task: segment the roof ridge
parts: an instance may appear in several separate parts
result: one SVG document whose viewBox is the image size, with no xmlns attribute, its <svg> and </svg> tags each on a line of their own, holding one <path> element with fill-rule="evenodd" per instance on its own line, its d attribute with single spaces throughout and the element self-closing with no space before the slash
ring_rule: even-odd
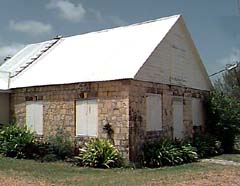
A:
<svg viewBox="0 0 240 186">
<path fill-rule="evenodd" d="M 153 19 L 145 21 L 132 24 L 124 26 L 126 27 L 131 26 L 135 26 L 145 24 L 154 22 L 161 21 L 174 18 L 177 17 L 179 18 L 181 15 L 182 14 L 179 14 L 175 15 L 166 17 L 156 18 L 158 19 Z M 115 27 L 118 28 L 120 27 Z"/>
<path fill-rule="evenodd" d="M 88 32 L 75 35 L 71 36 L 63 37 L 67 39 L 68 38 L 74 37 L 82 35 L 92 34 L 96 34 L 110 31 L 117 29 L 121 29 L 130 27 L 135 26 L 137 26 L 150 23 L 154 22 L 161 21 L 174 18 L 180 18 L 181 16 L 181 14 L 178 14 L 170 16 L 166 17 L 163 17 L 155 19 L 145 21 L 131 24 L 122 26 L 115 27 L 101 30 L 93 31 Z"/>
<path fill-rule="evenodd" d="M 74 35 L 70 36 L 61 36 L 61 39 L 65 39 L 78 36 L 83 35 L 91 34 L 95 34 L 99 33 L 106 32 L 117 29 L 127 28 L 128 27 L 137 26 L 150 23 L 154 22 L 161 21 L 169 19 L 175 18 L 179 17 L 178 18 L 182 16 L 181 14 L 178 14 L 174 15 L 165 17 L 157 18 L 158 19 L 153 19 L 149 20 L 136 23 L 134 23 L 127 25 L 119 26 L 111 28 L 104 29 L 100 30 L 92 31 L 87 32 Z M 41 41 L 39 42 L 26 44 L 26 46 L 33 44 L 39 44 L 45 42 L 51 41 L 55 39 L 51 39 L 49 40 Z"/>
</svg>

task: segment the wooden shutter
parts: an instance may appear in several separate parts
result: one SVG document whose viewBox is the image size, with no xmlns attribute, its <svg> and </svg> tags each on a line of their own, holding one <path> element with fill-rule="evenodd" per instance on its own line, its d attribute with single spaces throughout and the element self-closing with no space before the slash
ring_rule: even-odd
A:
<svg viewBox="0 0 240 186">
<path fill-rule="evenodd" d="M 30 101 L 28 102 L 26 102 L 26 121 L 27 129 L 31 131 L 32 132 L 34 132 L 34 107 L 32 102 Z"/>
<path fill-rule="evenodd" d="M 88 119 L 87 117 L 88 125 L 88 136 L 96 136 L 97 134 L 98 118 L 98 112 L 97 101 L 95 100 L 88 100 Z"/>
<path fill-rule="evenodd" d="M 146 125 L 147 131 L 155 131 L 162 130 L 162 104 L 161 95 L 159 94 L 149 94 L 147 97 L 146 101 L 147 109 L 147 127 Z"/>
<path fill-rule="evenodd" d="M 173 138 L 176 138 L 181 139 L 183 136 L 183 131 L 184 133 L 183 128 L 183 102 L 182 98 L 176 97 L 177 98 L 173 98 Z"/>
<path fill-rule="evenodd" d="M 44 134 L 43 133 L 43 103 L 40 101 L 28 101 L 26 104 L 26 123 L 27 127 L 30 131 L 35 132 L 40 135 Z"/>
<path fill-rule="evenodd" d="M 41 101 L 38 101 L 34 103 L 34 125 L 35 123 L 34 127 L 35 127 L 34 129 L 37 134 L 42 135 L 43 133 L 43 105 Z"/>
<path fill-rule="evenodd" d="M 87 101 L 77 101 L 76 104 L 76 134 L 79 135 L 87 135 Z"/>
<path fill-rule="evenodd" d="M 196 98 L 192 98 L 192 116 L 193 126 L 202 126 L 203 124 L 203 107 L 201 99 Z"/>
<path fill-rule="evenodd" d="M 95 100 L 84 100 L 82 101 L 77 101 L 76 104 L 76 135 L 85 136 L 95 136 L 97 135 L 98 117 L 98 108 L 97 101 Z"/>
</svg>

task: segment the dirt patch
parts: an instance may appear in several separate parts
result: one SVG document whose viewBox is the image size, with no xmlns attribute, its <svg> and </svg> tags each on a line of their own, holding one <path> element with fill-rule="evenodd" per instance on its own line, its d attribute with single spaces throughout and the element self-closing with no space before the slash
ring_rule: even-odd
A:
<svg viewBox="0 0 240 186">
<path fill-rule="evenodd" d="M 202 162 L 214 163 L 224 165 L 236 166 L 240 166 L 240 163 L 228 160 L 213 159 L 203 159 Z"/>
<path fill-rule="evenodd" d="M 187 186 L 185 185 L 192 186 L 190 185 L 199 186 L 239 186 L 240 184 L 240 171 L 233 170 L 229 171 L 230 170 L 225 170 L 221 172 L 216 172 L 200 173 L 200 174 L 196 176 L 196 175 L 189 180 L 174 184 L 174 186 Z"/>
<path fill-rule="evenodd" d="M 0 178 L 0 186 L 44 186 L 51 185 L 45 181 L 33 180 L 25 178 L 13 177 L 6 177 L 1 175 Z"/>
<path fill-rule="evenodd" d="M 168 186 L 239 186 L 240 184 L 240 170 L 234 169 L 231 170 L 227 169 L 229 170 L 225 170 L 214 172 L 200 172 L 197 174 L 193 174 L 192 172 L 188 172 L 183 175 L 179 175 L 177 183 L 172 180 L 171 181 L 171 177 L 166 177 L 166 179 L 162 180 L 151 180 L 153 181 L 147 183 L 146 185 L 151 185 L 151 186 L 155 185 Z"/>
</svg>

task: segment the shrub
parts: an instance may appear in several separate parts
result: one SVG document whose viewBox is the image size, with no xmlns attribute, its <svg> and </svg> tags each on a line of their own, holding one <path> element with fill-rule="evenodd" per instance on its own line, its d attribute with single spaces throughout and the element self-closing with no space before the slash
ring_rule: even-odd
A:
<svg viewBox="0 0 240 186">
<path fill-rule="evenodd" d="M 37 160 L 45 161 L 45 156 L 48 156 L 49 154 L 53 154 L 53 150 L 51 144 L 42 140 L 39 140 L 35 139 L 34 142 L 34 146 L 33 157 L 36 161 Z"/>
<path fill-rule="evenodd" d="M 218 138 L 222 143 L 223 148 L 226 153 L 232 152 L 234 149 L 234 144 L 236 136 L 240 134 L 240 103 L 236 100 L 233 98 L 218 92 L 213 92 L 209 97 L 207 103 L 207 119 L 208 117 L 207 124 L 207 130 L 212 134 Z"/>
<path fill-rule="evenodd" d="M 122 164 L 122 159 L 119 152 L 109 140 L 103 139 L 93 139 L 88 142 L 87 142 L 78 150 L 80 151 L 79 156 L 75 158 L 78 160 L 80 165 L 98 168 L 105 168 L 120 167 Z"/>
<path fill-rule="evenodd" d="M 188 163 L 196 161 L 198 160 L 197 154 L 192 146 L 188 143 L 180 142 L 181 141 L 174 142 L 167 139 L 164 140 L 145 143 L 143 147 L 143 153 L 142 162 L 144 166 L 151 167 L 170 166 L 175 165 L 179 165 L 184 163 Z"/>
<path fill-rule="evenodd" d="M 34 134 L 28 130 L 27 131 L 26 127 L 21 127 L 14 125 L 9 125 L 2 129 L 0 133 L 0 153 L 8 157 L 27 158 L 32 158 L 33 156 L 34 142 Z"/>
<path fill-rule="evenodd" d="M 238 135 L 237 137 L 236 135 L 234 146 L 234 153 L 240 153 L 240 135 Z"/>
<path fill-rule="evenodd" d="M 194 146 L 197 150 L 197 152 L 200 158 L 204 158 L 213 156 L 218 155 L 223 153 L 223 149 L 221 143 L 217 138 L 212 136 L 209 134 L 199 134 L 194 136 L 192 146 Z"/>
<path fill-rule="evenodd" d="M 196 153 L 196 149 L 193 147 L 192 146 L 190 143 L 185 143 L 178 147 L 180 149 L 181 157 L 183 160 L 182 164 L 183 163 L 187 163 L 196 162 L 198 159 L 198 154 Z"/>
<path fill-rule="evenodd" d="M 45 147 L 49 149 L 46 149 L 47 152 L 48 150 L 48 155 L 50 154 L 55 155 L 56 158 L 59 159 L 63 160 L 69 157 L 72 157 L 73 155 L 73 147 L 71 139 L 70 141 L 70 136 L 68 132 L 67 132 L 62 128 L 58 128 L 57 131 L 56 135 L 52 136 L 49 137 L 46 142 Z"/>
<path fill-rule="evenodd" d="M 68 157 L 73 157 L 73 148 L 72 143 L 69 136 L 67 132 L 62 129 L 58 129 L 56 135 L 50 137 L 45 141 L 36 139 L 33 133 L 26 129 L 26 127 L 20 127 L 15 125 L 11 125 L 6 127 L 0 131 L 0 154 L 3 154 L 4 156 L 20 158 L 33 159 L 44 161 L 55 161 L 60 159 L 63 160 Z"/>
</svg>

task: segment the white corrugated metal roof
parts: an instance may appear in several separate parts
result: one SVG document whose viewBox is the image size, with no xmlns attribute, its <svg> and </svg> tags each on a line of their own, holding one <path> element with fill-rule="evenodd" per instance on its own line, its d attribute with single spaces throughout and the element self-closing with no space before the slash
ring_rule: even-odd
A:
<svg viewBox="0 0 240 186">
<path fill-rule="evenodd" d="M 15 76 L 21 72 L 27 67 L 29 66 L 34 62 L 41 56 L 47 52 L 53 45 L 57 43 L 58 39 L 56 39 L 54 40 L 47 41 L 40 43 L 27 45 L 26 47 L 21 50 L 0 67 L 1 71 L 6 71 L 11 73 L 11 77 Z"/>
<path fill-rule="evenodd" d="M 180 15 L 176 15 L 142 23 L 96 32 L 64 38 L 63 37 L 58 45 L 42 56 L 14 77 L 10 79 L 10 88 L 57 84 L 62 84 L 78 82 L 100 81 L 130 78 L 134 78 L 134 76 L 161 41 L 180 17 Z M 0 71 L 7 71 L 11 73 L 11 76 L 32 57 L 36 55 L 51 41 L 30 45 L 26 47 L 0 67 Z"/>
</svg>

